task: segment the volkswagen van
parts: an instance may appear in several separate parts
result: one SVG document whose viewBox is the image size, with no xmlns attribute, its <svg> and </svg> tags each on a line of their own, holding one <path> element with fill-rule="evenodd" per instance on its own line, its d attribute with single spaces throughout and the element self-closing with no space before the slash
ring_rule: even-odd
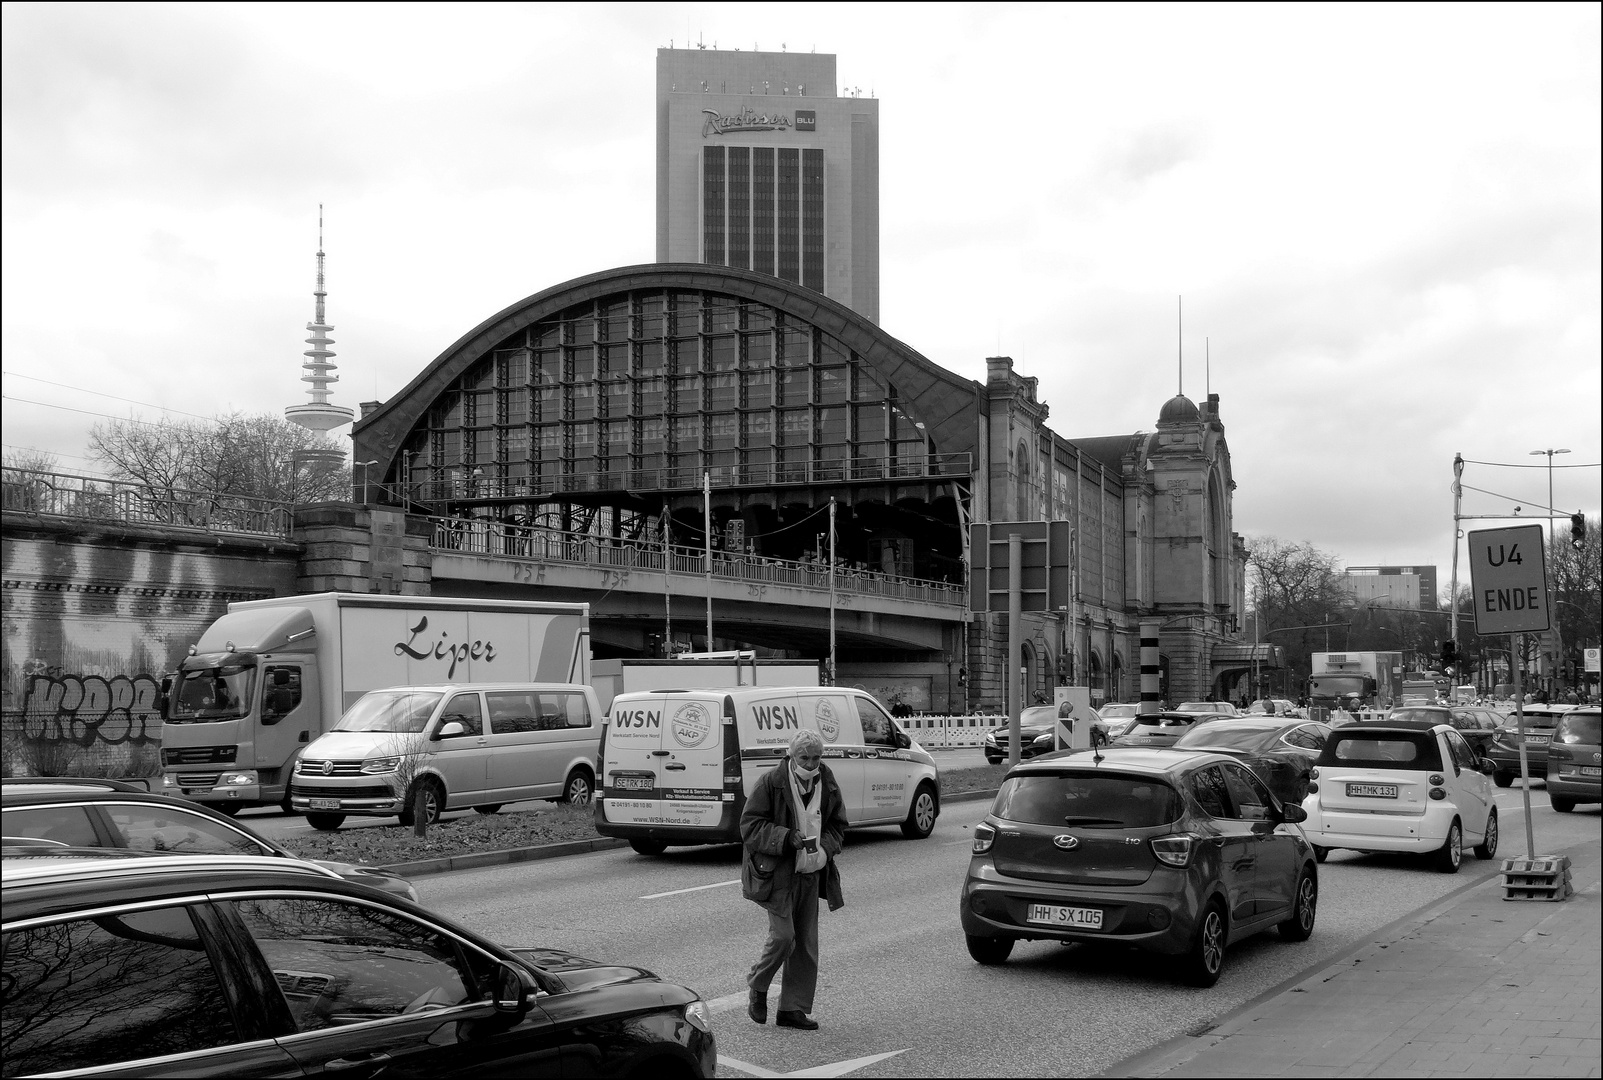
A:
<svg viewBox="0 0 1603 1080">
<path fill-rule="evenodd" d="M 824 760 L 839 782 L 850 827 L 899 825 L 907 838 L 927 838 L 939 813 L 940 785 L 933 757 L 907 735 L 872 696 L 854 688 L 810 686 L 648 691 L 616 697 L 603 728 L 597 771 L 596 829 L 603 835 L 627 839 L 639 854 L 660 855 L 668 846 L 739 843 L 739 816 L 759 777 L 785 759 L 794 734 L 804 729 L 818 732 L 824 744 Z"/>
</svg>

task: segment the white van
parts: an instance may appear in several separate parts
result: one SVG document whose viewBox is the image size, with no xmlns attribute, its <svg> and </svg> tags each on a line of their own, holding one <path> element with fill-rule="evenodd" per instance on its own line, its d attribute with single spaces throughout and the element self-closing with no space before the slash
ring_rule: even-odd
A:
<svg viewBox="0 0 1603 1080">
<path fill-rule="evenodd" d="M 870 694 L 852 688 L 805 686 L 650 691 L 620 695 L 614 700 L 603 731 L 595 817 L 601 835 L 626 838 L 639 854 L 658 855 L 670 845 L 737 843 L 742 810 L 759 777 L 787 755 L 791 738 L 801 729 L 817 730 L 824 743 L 824 755 L 841 788 L 848 822 L 853 827 L 899 825 L 907 838 L 927 838 L 939 813 L 940 785 L 934 759 L 906 734 Z"/>
<path fill-rule="evenodd" d="M 316 829 L 337 829 L 347 815 L 398 816 L 403 824 L 413 823 L 413 794 L 423 789 L 425 821 L 433 823 L 444 810 L 470 807 L 488 815 L 507 802 L 560 798 L 578 805 L 590 802 L 595 786 L 594 770 L 602 727 L 593 689 L 578 684 L 500 683 L 392 687 L 368 692 L 351 705 L 334 728 L 312 742 L 298 761 L 290 785 L 290 805 Z"/>
</svg>

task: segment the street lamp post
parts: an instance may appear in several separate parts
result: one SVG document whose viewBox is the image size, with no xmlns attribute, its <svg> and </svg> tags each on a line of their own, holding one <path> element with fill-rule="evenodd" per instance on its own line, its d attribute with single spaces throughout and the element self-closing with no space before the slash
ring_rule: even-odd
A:
<svg viewBox="0 0 1603 1080">
<path fill-rule="evenodd" d="M 1553 488 L 1553 456 L 1560 454 L 1566 454 L 1571 452 L 1568 448 L 1535 450 L 1529 452 L 1531 456 L 1547 456 L 1548 489 L 1548 512 L 1549 524 L 1548 533 L 1549 557 L 1547 561 L 1551 563 L 1552 553 L 1556 547 L 1554 527 Z M 1562 657 L 1563 650 L 1561 633 L 1556 618 L 1552 629 L 1555 661 Z M 1547 590 L 1550 597 L 1554 595 L 1552 572 L 1553 568 L 1548 566 L 1549 579 L 1547 583 Z M 1556 692 L 1558 684 L 1549 671 L 1549 693 Z"/>
</svg>

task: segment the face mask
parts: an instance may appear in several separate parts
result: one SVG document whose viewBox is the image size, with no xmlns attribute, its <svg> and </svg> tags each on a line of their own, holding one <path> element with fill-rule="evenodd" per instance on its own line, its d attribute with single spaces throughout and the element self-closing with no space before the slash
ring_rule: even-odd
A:
<svg viewBox="0 0 1603 1080">
<path fill-rule="evenodd" d="M 798 779 L 810 781 L 818 776 L 820 769 L 816 767 L 811 769 L 802 768 L 800 765 L 793 765 L 794 771 Z"/>
</svg>

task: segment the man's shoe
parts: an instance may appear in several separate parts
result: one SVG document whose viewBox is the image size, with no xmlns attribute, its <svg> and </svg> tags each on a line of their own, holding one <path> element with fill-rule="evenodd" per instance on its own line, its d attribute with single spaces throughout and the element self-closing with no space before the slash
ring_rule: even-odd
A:
<svg viewBox="0 0 1603 1080">
<path fill-rule="evenodd" d="M 780 1011 L 776 1018 L 776 1026 L 792 1028 L 811 1031 L 819 1029 L 819 1024 L 802 1012 L 796 1011 Z"/>
<path fill-rule="evenodd" d="M 767 1023 L 767 1004 L 766 993 L 749 989 L 748 1014 L 755 1023 L 761 1025 Z"/>
</svg>

